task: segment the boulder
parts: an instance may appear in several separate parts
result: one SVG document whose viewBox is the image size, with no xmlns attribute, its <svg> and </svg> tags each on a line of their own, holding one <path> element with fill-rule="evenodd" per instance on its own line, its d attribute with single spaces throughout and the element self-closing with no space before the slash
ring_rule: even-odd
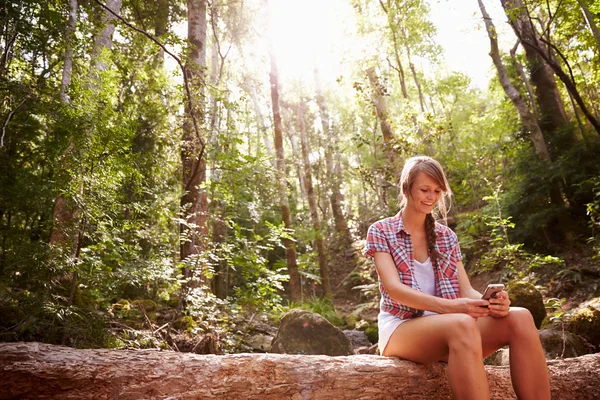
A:
<svg viewBox="0 0 600 400">
<path fill-rule="evenodd" d="M 540 337 L 547 359 L 554 359 L 563 357 L 566 358 L 576 357 L 591 353 L 591 349 L 587 346 L 584 339 L 578 335 L 566 331 L 564 332 L 558 330 L 548 329 L 540 331 Z M 563 346 L 564 348 L 564 356 L 563 353 Z"/>
<path fill-rule="evenodd" d="M 368 347 L 366 348 L 372 347 L 372 344 L 367 336 L 364 331 L 358 330 L 344 330 L 343 332 L 350 340 L 352 344 L 353 349 L 355 353 L 360 348 Z"/>
<path fill-rule="evenodd" d="M 429 399 L 452 399 L 446 375 L 447 366 L 443 363 L 422 365 L 392 357 L 365 355 L 333 357 L 319 355 L 307 356 L 276 354 L 240 354 L 220 356 L 149 350 L 76 349 L 39 343 L 0 343 L 0 399 L 44 399 L 55 400 L 117 399 L 121 400 L 154 399 L 253 399 L 268 400 L 291 399 L 352 399 L 371 400 L 401 398 L 406 400 Z M 600 353 L 548 362 L 553 400 L 588 400 L 600 398 Z M 486 368 L 492 399 L 517 399 L 512 387 L 508 367 L 488 367 Z"/>
<path fill-rule="evenodd" d="M 536 327 L 539 329 L 546 315 L 546 311 L 542 296 L 532 283 L 520 281 L 514 281 L 508 284 L 507 289 L 509 293 L 511 302 L 511 306 L 518 307 L 522 307 L 528 309 L 532 314 Z"/>
<path fill-rule="evenodd" d="M 341 330 L 333 325 L 323 317 L 317 314 L 302 310 L 291 310 L 285 314 L 281 320 L 279 328 L 272 343 L 271 352 L 293 354 L 319 355 L 341 356 L 354 354 L 351 341 Z"/>
<path fill-rule="evenodd" d="M 492 366 L 509 366 L 510 362 L 509 354 L 509 350 L 508 346 L 503 348 L 499 349 L 484 359 L 484 364 Z"/>
<path fill-rule="evenodd" d="M 566 329 L 570 332 L 580 335 L 584 338 L 598 350 L 600 349 L 600 297 L 597 297 L 581 304 L 578 308 L 571 312 L 572 315 L 567 325 Z"/>
</svg>

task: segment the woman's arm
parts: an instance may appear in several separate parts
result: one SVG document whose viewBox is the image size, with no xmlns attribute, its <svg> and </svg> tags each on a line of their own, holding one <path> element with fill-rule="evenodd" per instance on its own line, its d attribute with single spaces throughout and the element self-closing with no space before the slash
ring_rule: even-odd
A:
<svg viewBox="0 0 600 400">
<path fill-rule="evenodd" d="M 463 264 L 462 261 L 458 261 L 457 264 L 458 271 L 459 285 L 460 296 L 462 297 L 474 299 L 481 299 L 482 295 L 481 293 L 477 291 L 472 287 L 469 279 Z"/>
<path fill-rule="evenodd" d="M 497 293 L 496 298 L 490 299 L 489 311 L 491 316 L 496 318 L 505 317 L 508 313 L 511 303 L 507 292 L 503 291 Z M 482 294 L 474 289 L 471 285 L 468 276 L 461 260 L 457 263 L 459 278 L 459 288 L 461 297 L 465 297 L 473 299 L 481 299 Z"/>
<path fill-rule="evenodd" d="M 485 306 L 490 303 L 486 300 L 466 298 L 454 299 L 451 300 L 429 295 L 409 287 L 401 282 L 395 265 L 391 255 L 383 252 L 375 252 L 374 255 L 375 264 L 380 278 L 386 290 L 391 298 L 408 307 L 440 313 L 466 313 L 474 317 L 483 317 L 489 314 L 489 309 L 480 306 Z M 459 286 L 460 284 L 460 274 L 459 276 Z"/>
</svg>

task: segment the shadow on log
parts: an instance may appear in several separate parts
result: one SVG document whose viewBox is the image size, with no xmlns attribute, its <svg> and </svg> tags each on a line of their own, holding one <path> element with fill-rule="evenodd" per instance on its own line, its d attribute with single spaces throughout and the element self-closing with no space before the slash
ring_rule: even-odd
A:
<svg viewBox="0 0 600 400">
<path fill-rule="evenodd" d="M 322 399 L 451 399 L 445 372 L 446 366 L 441 363 L 426 366 L 398 359 L 368 355 L 338 357 L 267 354 L 205 355 L 147 350 L 109 350 L 105 349 L 83 350 L 38 343 L 0 343 L 0 399 L 26 398 L 47 399 Z M 600 353 L 581 357 L 549 362 L 553 400 L 600 399 Z M 493 399 L 515 399 L 508 367 L 486 367 Z"/>
</svg>

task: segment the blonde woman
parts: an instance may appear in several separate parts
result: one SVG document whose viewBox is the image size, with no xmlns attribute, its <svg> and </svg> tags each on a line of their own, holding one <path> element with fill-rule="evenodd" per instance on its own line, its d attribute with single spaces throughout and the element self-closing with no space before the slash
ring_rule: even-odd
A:
<svg viewBox="0 0 600 400">
<path fill-rule="evenodd" d="M 508 293 L 503 291 L 489 301 L 481 299 L 482 294 L 472 288 L 462 262 L 462 256 L 456 234 L 446 226 L 436 222 L 432 212 L 436 206 L 442 218 L 446 217 L 446 201 L 451 197 L 451 190 L 442 168 L 437 161 L 429 157 L 420 156 L 409 159 L 403 169 L 400 182 L 401 211 L 396 215 L 376 222 L 369 228 L 365 254 L 373 258 L 378 273 L 381 296 L 379 319 L 379 348 L 382 356 L 395 356 L 421 363 L 447 362 L 449 383 L 455 399 L 490 399 L 489 388 L 482 359 L 507 344 L 510 348 L 510 364 L 513 387 L 519 399 L 550 399 L 549 378 L 544 354 L 532 316 L 527 309 L 511 307 Z"/>
</svg>

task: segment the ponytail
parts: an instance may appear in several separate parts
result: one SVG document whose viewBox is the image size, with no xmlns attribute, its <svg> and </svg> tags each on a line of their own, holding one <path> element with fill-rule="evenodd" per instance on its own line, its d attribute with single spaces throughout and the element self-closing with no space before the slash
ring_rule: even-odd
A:
<svg viewBox="0 0 600 400">
<path fill-rule="evenodd" d="M 442 257 L 438 250 L 435 247 L 437 239 L 437 235 L 435 229 L 435 219 L 432 213 L 427 214 L 425 221 L 425 228 L 427 245 L 430 256 L 432 261 L 436 261 Z"/>
</svg>

